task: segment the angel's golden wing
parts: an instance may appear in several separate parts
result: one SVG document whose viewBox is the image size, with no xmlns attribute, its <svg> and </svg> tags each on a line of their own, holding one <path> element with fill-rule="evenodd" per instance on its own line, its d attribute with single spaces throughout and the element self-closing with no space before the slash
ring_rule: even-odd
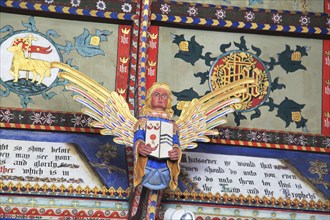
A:
<svg viewBox="0 0 330 220">
<path fill-rule="evenodd" d="M 117 137 L 113 139 L 116 143 L 128 146 L 133 146 L 133 142 L 134 134 L 133 129 L 134 125 L 137 120 L 131 113 L 127 103 L 122 96 L 114 91 L 110 92 L 91 78 L 65 64 L 58 62 L 51 62 L 51 68 L 58 68 L 64 71 L 59 73 L 58 77 L 68 80 L 70 83 L 65 86 L 67 90 L 73 91 L 80 95 L 75 95 L 74 99 L 85 106 L 82 110 L 83 113 L 88 115 L 96 120 L 92 124 L 93 127 L 101 128 L 100 133 L 104 135 L 112 135 Z"/>
<path fill-rule="evenodd" d="M 206 136 L 211 135 L 216 135 L 218 134 L 217 130 L 212 130 L 218 126 L 227 123 L 227 120 L 222 117 L 235 111 L 232 105 L 241 101 L 237 98 L 230 98 L 237 94 L 244 93 L 248 90 L 243 86 L 254 82 L 254 79 L 243 79 L 227 85 L 204 96 L 199 99 L 194 99 L 190 102 L 186 102 L 180 107 L 182 110 L 180 117 L 176 122 L 178 126 L 180 134 L 180 145 L 182 149 L 192 149 L 198 146 L 196 142 L 208 142 L 210 139 Z"/>
</svg>

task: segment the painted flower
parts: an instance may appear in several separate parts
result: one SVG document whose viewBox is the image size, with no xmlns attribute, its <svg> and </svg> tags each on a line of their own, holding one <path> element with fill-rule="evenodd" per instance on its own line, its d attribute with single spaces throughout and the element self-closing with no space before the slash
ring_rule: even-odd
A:
<svg viewBox="0 0 330 220">
<path fill-rule="evenodd" d="M 83 127 L 87 127 L 85 126 L 92 127 L 91 124 L 93 120 L 91 118 L 80 115 L 74 115 L 73 119 L 72 117 L 71 119 L 71 123 L 75 124 L 74 125 L 74 127 L 78 126 Z"/>
<path fill-rule="evenodd" d="M 255 13 L 254 13 L 250 11 L 245 13 L 247 14 L 244 16 L 247 21 L 253 21 L 255 18 Z"/>
<path fill-rule="evenodd" d="M 71 0 L 70 3 L 72 7 L 78 7 L 80 5 L 81 1 L 82 0 Z"/>
<path fill-rule="evenodd" d="M 161 8 L 160 9 L 163 15 L 164 14 L 168 14 L 171 10 L 170 9 L 170 5 L 166 4 L 161 4 Z"/>
<path fill-rule="evenodd" d="M 50 4 L 54 2 L 54 0 L 45 0 L 45 3 Z"/>
<path fill-rule="evenodd" d="M 172 43 L 174 43 L 178 45 L 179 46 L 179 50 L 178 53 L 175 54 L 175 58 L 178 58 L 183 60 L 188 63 L 189 63 L 194 66 L 195 62 L 197 62 L 201 57 L 204 46 L 201 45 L 197 43 L 194 36 L 191 37 L 190 41 L 186 40 L 185 39 L 183 34 L 180 35 L 172 34 L 173 39 Z"/>
<path fill-rule="evenodd" d="M 82 126 L 83 124 L 83 120 L 81 115 L 75 115 L 74 113 L 74 116 L 71 120 L 71 121 L 74 125 L 74 127 L 78 126 Z"/>
<path fill-rule="evenodd" d="M 273 14 L 272 17 L 273 22 L 277 24 L 281 23 L 282 21 L 282 15 L 281 15 L 277 13 L 278 14 Z"/>
<path fill-rule="evenodd" d="M 306 16 L 301 16 L 299 21 L 302 26 L 308 26 L 308 25 L 310 22 L 310 17 Z"/>
<path fill-rule="evenodd" d="M 92 121 L 93 122 L 95 121 L 93 119 L 88 117 L 85 121 L 86 125 L 89 127 L 93 127 L 92 125 Z"/>
<path fill-rule="evenodd" d="M 228 140 L 232 138 L 233 138 L 233 132 L 232 134 L 231 130 L 227 129 L 220 129 L 219 132 L 219 136 L 222 138 L 224 138 Z"/>
<path fill-rule="evenodd" d="M 45 114 L 46 117 L 45 118 L 44 125 L 45 123 L 51 125 L 54 121 L 55 123 L 55 120 L 53 120 L 57 118 L 55 117 L 50 113 L 46 114 L 48 115 Z"/>
<path fill-rule="evenodd" d="M 190 17 L 191 16 L 196 16 L 198 13 L 198 9 L 194 6 L 190 7 L 189 7 L 188 11 L 187 11 Z"/>
<path fill-rule="evenodd" d="M 33 125 L 38 123 L 42 124 L 44 119 L 43 115 L 41 114 L 43 113 L 34 112 L 32 116 L 30 116 L 30 119 L 34 122 L 32 123 Z"/>
<path fill-rule="evenodd" d="M 292 122 L 296 124 L 296 128 L 305 128 L 307 125 L 307 119 L 303 118 L 301 113 L 305 105 L 306 104 L 299 104 L 292 100 L 285 97 L 285 101 L 284 99 L 280 104 L 278 108 L 278 111 L 276 116 L 282 119 L 285 123 L 285 127 L 288 127 Z M 304 141 L 305 141 L 303 137 L 298 140 L 301 146 Z M 295 137 L 294 139 L 296 141 L 297 141 Z M 288 139 L 291 140 L 291 138 Z"/>
<path fill-rule="evenodd" d="M 215 14 L 215 16 L 219 19 L 224 19 L 226 16 L 226 11 L 222 9 L 218 10 L 217 10 Z"/>
<path fill-rule="evenodd" d="M 130 13 L 132 11 L 132 7 L 131 4 L 127 3 L 124 3 L 121 8 L 124 13 Z"/>
<path fill-rule="evenodd" d="M 248 133 L 247 136 L 250 140 L 251 141 L 256 141 L 258 139 L 257 136 L 257 132 L 253 131 L 250 131 L 249 135 Z"/>
<path fill-rule="evenodd" d="M 12 114 L 9 110 L 3 111 L 1 109 L 0 114 L 0 119 L 1 119 L 0 121 L 4 121 L 8 123 L 9 121 L 15 118 L 14 114 Z"/>
<path fill-rule="evenodd" d="M 106 9 L 106 5 L 104 1 L 100 0 L 98 0 L 96 3 L 96 8 L 100 10 L 105 10 Z"/>
<path fill-rule="evenodd" d="M 126 216 L 126 212 L 125 211 L 121 211 L 119 214 L 121 215 L 119 216 L 125 217 Z"/>
<path fill-rule="evenodd" d="M 313 174 L 317 174 L 319 178 L 317 178 L 323 180 L 326 174 L 328 174 L 328 167 L 327 163 L 324 162 L 319 160 L 314 160 L 316 161 L 311 161 L 309 162 L 311 166 L 308 170 L 309 172 Z"/>
<path fill-rule="evenodd" d="M 325 148 L 330 148 L 330 138 L 326 138 L 323 142 L 323 143 L 325 146 Z"/>
<path fill-rule="evenodd" d="M 303 135 L 299 136 L 297 139 L 297 143 L 300 145 L 305 146 L 308 142 L 307 138 Z"/>
<path fill-rule="evenodd" d="M 327 18 L 327 23 L 326 23 L 330 28 L 330 18 Z"/>
</svg>

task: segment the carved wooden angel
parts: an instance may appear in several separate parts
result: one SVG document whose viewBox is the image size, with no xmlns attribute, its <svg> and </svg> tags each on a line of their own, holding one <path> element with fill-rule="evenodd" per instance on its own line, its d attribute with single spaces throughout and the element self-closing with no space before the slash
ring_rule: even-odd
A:
<svg viewBox="0 0 330 220">
<path fill-rule="evenodd" d="M 240 102 L 240 99 L 231 97 L 246 92 L 245 84 L 252 83 L 251 79 L 240 80 L 225 86 L 202 97 L 185 103 L 181 107 L 182 111 L 180 117 L 175 121 L 173 117 L 172 102 L 173 96 L 169 86 L 163 83 L 156 83 L 148 89 L 145 103 L 138 119 L 131 114 L 127 103 L 122 96 L 114 91 L 110 92 L 92 79 L 80 72 L 64 64 L 57 62 L 51 63 L 52 68 L 59 68 L 65 71 L 58 74 L 59 78 L 67 79 L 70 83 L 66 86 L 67 90 L 73 91 L 78 94 L 74 99 L 84 105 L 82 112 L 95 119 L 91 126 L 101 129 L 101 134 L 115 136 L 114 141 L 119 144 L 132 147 L 134 152 L 134 184 L 135 188 L 130 215 L 132 219 L 138 215 L 139 205 L 144 198 L 148 203 L 148 208 L 144 216 L 148 219 L 155 219 L 157 207 L 160 200 L 160 190 L 169 187 L 174 190 L 178 184 L 178 180 L 182 150 L 195 148 L 198 142 L 209 142 L 208 136 L 218 134 L 214 128 L 227 122 L 224 116 L 235 111 L 233 105 Z"/>
</svg>

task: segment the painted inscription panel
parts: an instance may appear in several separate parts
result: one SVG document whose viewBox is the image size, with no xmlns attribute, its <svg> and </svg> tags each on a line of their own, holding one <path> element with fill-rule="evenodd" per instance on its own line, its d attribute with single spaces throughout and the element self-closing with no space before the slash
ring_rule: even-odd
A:
<svg viewBox="0 0 330 220">
<path fill-rule="evenodd" d="M 328 189 L 330 184 L 329 165 L 329 155 L 278 150 L 261 150 L 256 148 L 218 145 L 199 144 L 199 147 L 192 151 L 187 151 L 183 154 L 181 166 L 183 175 L 190 184 L 195 186 L 191 190 L 207 193 L 210 192 L 214 195 L 217 193 L 230 195 L 234 194 L 237 198 L 241 196 L 245 198 L 251 196 L 260 198 L 264 197 L 268 198 L 297 200 L 316 201 L 320 200 L 325 202 L 330 199 L 330 194 Z"/>
<path fill-rule="evenodd" d="M 124 192 L 128 187 L 128 179 L 125 147 L 120 146 L 113 144 L 111 137 L 97 134 L 84 134 L 52 132 L 45 132 L 1 129 L 0 132 L 0 146 L 1 150 L 0 155 L 0 180 L 3 192 L 38 194 L 48 193 L 57 194 L 69 194 L 97 196 L 104 195 L 102 196 L 112 195 L 120 187 Z M 113 192 L 108 192 L 111 187 Z"/>
</svg>

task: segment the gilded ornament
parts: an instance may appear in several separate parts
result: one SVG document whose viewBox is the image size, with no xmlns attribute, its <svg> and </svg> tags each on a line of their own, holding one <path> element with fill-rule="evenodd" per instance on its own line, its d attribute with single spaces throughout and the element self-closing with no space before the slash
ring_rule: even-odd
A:
<svg viewBox="0 0 330 220">
<path fill-rule="evenodd" d="M 188 45 L 189 47 L 189 43 L 186 41 L 181 41 L 179 44 L 179 48 L 181 51 L 188 52 L 189 50 Z"/>
<path fill-rule="evenodd" d="M 292 121 L 296 122 L 300 122 L 301 120 L 301 113 L 299 112 L 292 112 Z"/>
<path fill-rule="evenodd" d="M 158 35 L 159 34 L 156 34 L 152 33 L 151 35 L 150 33 L 150 38 L 154 40 L 157 39 Z"/>
<path fill-rule="evenodd" d="M 120 57 L 119 60 L 120 58 L 120 62 L 126 64 L 127 63 L 129 59 L 125 57 Z"/>
<path fill-rule="evenodd" d="M 125 34 L 129 34 L 130 30 L 130 29 L 125 28 L 120 30 L 123 32 L 121 33 Z"/>
<path fill-rule="evenodd" d="M 209 78 L 212 90 L 216 90 L 233 82 L 237 80 L 251 78 L 255 80 L 255 83 L 246 85 L 245 84 L 245 88 L 249 91 L 246 93 L 235 94 L 235 97 L 240 98 L 241 102 L 236 104 L 232 106 L 235 110 L 244 111 L 248 110 L 263 102 L 268 93 L 270 84 L 266 69 L 261 63 L 253 54 L 243 51 L 233 51 L 235 52 L 230 52 L 218 58 L 211 70 Z"/>
<path fill-rule="evenodd" d="M 96 46 L 100 46 L 100 37 L 98 36 L 92 36 L 90 40 L 90 45 Z"/>
<path fill-rule="evenodd" d="M 157 62 L 153 61 L 148 61 L 149 66 L 153 67 L 156 66 Z"/>
</svg>

